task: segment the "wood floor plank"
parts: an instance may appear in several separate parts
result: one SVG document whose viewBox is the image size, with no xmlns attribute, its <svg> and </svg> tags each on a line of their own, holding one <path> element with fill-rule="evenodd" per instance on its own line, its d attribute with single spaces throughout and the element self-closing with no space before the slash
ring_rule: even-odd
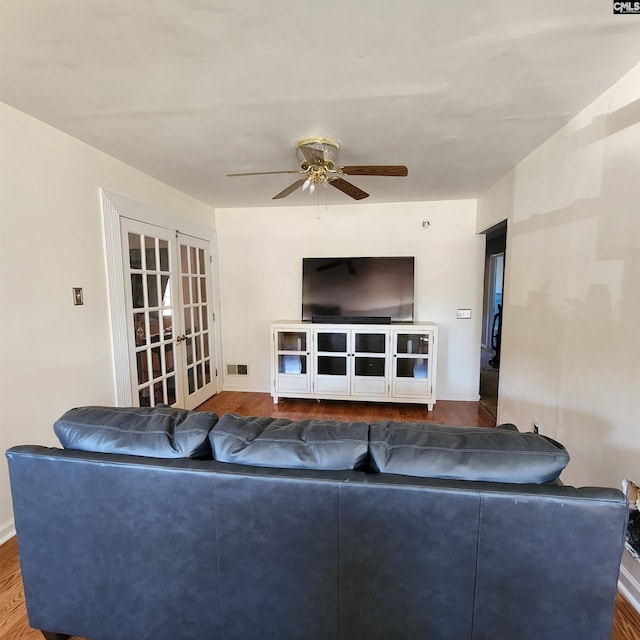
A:
<svg viewBox="0 0 640 640">
<path fill-rule="evenodd" d="M 470 426 L 495 426 L 495 421 L 479 403 L 438 401 L 431 413 L 424 406 L 376 403 L 362 403 L 287 399 L 282 399 L 278 405 L 273 405 L 269 393 L 223 392 L 203 404 L 199 409 L 213 411 L 220 415 L 230 412 L 248 416 L 267 415 L 292 419 L 299 419 L 319 417 L 341 420 L 360 420 L 370 422 L 387 420 L 402 421 L 416 421 L 423 420 L 443 424 Z M 0 546 L 0 640 L 43 640 L 41 633 L 29 626 L 24 599 L 24 593 L 20 571 L 17 541 L 15 536 Z M 640 616 L 619 593 L 616 600 L 616 609 L 611 640 L 640 640 Z M 88 640 L 83 638 L 73 638 L 70 640 Z"/>
</svg>

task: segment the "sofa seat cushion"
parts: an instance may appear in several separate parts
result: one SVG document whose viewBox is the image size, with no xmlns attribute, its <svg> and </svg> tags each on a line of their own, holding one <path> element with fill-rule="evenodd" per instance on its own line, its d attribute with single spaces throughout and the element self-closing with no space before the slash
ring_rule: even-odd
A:
<svg viewBox="0 0 640 640">
<path fill-rule="evenodd" d="M 214 459 L 224 462 L 267 467 L 330 470 L 343 470 L 359 468 L 368 457 L 368 424 L 361 422 L 345 422 L 326 420 L 302 420 L 296 421 L 266 417 L 244 417 L 230 412 L 222 416 L 209 435 Z"/>
<path fill-rule="evenodd" d="M 546 437 L 531 432 L 521 432 L 513 425 L 507 424 L 492 428 L 446 426 L 432 423 L 412 423 L 380 422 L 371 424 L 370 439 L 371 464 L 377 471 L 412 476 L 513 483 L 542 483 L 555 481 L 569 461 L 569 454 L 562 445 Z"/>
<path fill-rule="evenodd" d="M 63 448 L 102 453 L 115 453 L 160 458 L 212 458 L 208 434 L 217 421 L 217 414 L 210 412 L 195 412 L 157 404 L 154 408 L 135 407 L 129 408 L 94 406 L 79 407 L 69 410 L 54 423 L 54 430 Z"/>
</svg>

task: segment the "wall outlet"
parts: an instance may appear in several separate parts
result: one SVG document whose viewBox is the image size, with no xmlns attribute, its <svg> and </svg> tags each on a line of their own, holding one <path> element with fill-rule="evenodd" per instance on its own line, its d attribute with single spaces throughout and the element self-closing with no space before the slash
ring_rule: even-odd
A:
<svg viewBox="0 0 640 640">
<path fill-rule="evenodd" d="M 540 430 L 541 426 L 539 421 L 538 420 L 534 420 L 533 425 L 533 432 L 537 434 L 541 431 Z"/>
<path fill-rule="evenodd" d="M 457 319 L 470 319 L 471 317 L 471 309 L 457 309 Z"/>
</svg>

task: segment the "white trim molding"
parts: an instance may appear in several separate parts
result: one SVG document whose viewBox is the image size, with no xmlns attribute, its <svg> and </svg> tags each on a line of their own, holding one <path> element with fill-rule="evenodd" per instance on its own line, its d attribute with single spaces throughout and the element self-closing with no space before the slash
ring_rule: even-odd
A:
<svg viewBox="0 0 640 640">
<path fill-rule="evenodd" d="M 3 544 L 11 538 L 16 535 L 15 524 L 13 518 L 0 526 L 0 545 Z"/>
<path fill-rule="evenodd" d="M 120 338 L 126 335 L 126 326 L 124 290 L 124 277 L 122 263 L 122 252 L 120 236 L 120 214 L 112 194 L 102 189 L 102 198 L 103 218 L 105 233 L 105 244 L 108 279 L 109 302 L 112 338 L 113 359 L 117 406 L 132 406 L 132 398 L 130 382 L 129 359 L 127 343 Z"/>
<path fill-rule="evenodd" d="M 638 613 L 640 613 L 640 583 L 630 572 L 624 565 L 624 556 L 623 559 L 623 564 L 621 565 L 618 585 L 618 589 L 629 603 L 635 608 Z M 634 560 L 632 559 L 629 553 L 630 560 Z M 624 555 L 628 555 L 626 551 Z"/>
</svg>

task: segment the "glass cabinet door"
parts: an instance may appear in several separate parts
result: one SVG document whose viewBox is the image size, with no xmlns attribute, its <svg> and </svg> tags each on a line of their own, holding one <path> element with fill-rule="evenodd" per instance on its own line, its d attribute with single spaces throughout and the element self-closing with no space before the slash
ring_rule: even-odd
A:
<svg viewBox="0 0 640 640">
<path fill-rule="evenodd" d="M 335 333 L 331 332 L 318 331 L 316 334 L 317 342 L 317 374 L 324 375 L 344 376 L 347 372 L 347 342 L 348 334 L 344 332 Z"/>
<path fill-rule="evenodd" d="M 306 332 L 298 331 L 279 331 L 276 335 L 278 356 L 278 373 L 283 374 L 307 374 L 307 345 L 308 337 Z"/>
<path fill-rule="evenodd" d="M 358 333 L 354 334 L 354 348 L 355 368 L 354 372 L 356 376 L 385 376 L 386 333 Z"/>
<path fill-rule="evenodd" d="M 311 393 L 310 360 L 310 330 L 281 329 L 279 328 L 274 331 L 273 337 L 274 345 L 274 361 L 275 367 L 274 378 L 272 382 L 274 399 L 279 392 L 283 394 L 290 393 L 297 395 Z"/>
<path fill-rule="evenodd" d="M 387 395 L 388 391 L 387 372 L 388 331 L 363 331 L 353 330 L 353 367 L 352 390 L 353 395 L 378 396 Z"/>
<path fill-rule="evenodd" d="M 408 397 L 417 396 L 428 396 L 430 389 L 430 379 L 432 332 L 416 332 L 397 330 L 394 334 L 394 353 L 393 394 Z"/>
<path fill-rule="evenodd" d="M 344 395 L 349 394 L 349 381 L 350 367 L 348 350 L 349 346 L 349 331 L 343 331 L 315 329 L 315 367 L 314 386 L 316 391 L 322 393 Z"/>
</svg>

